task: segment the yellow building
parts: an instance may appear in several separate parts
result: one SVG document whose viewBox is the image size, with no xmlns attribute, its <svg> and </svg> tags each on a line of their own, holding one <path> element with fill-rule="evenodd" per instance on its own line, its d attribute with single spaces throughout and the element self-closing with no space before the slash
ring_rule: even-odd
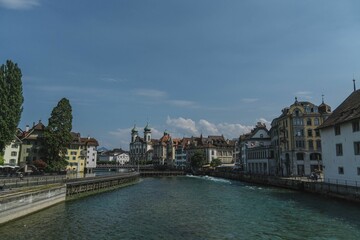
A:
<svg viewBox="0 0 360 240">
<path fill-rule="evenodd" d="M 279 174 L 284 175 L 308 175 L 316 170 L 322 170 L 321 140 L 320 133 L 318 128 L 331 113 L 331 108 L 323 102 L 318 106 L 312 103 L 305 101 L 299 101 L 295 97 L 295 102 L 289 107 L 283 109 L 281 115 L 277 118 L 273 120 L 272 124 L 271 133 L 272 143 L 275 149 L 275 158 L 277 161 Z"/>
<path fill-rule="evenodd" d="M 86 151 L 85 143 L 84 145 L 81 140 L 80 133 L 71 133 L 73 137 L 73 141 L 70 146 L 67 150 L 66 159 L 68 162 L 66 169 L 68 172 L 79 173 L 84 173 L 85 169 Z"/>
</svg>

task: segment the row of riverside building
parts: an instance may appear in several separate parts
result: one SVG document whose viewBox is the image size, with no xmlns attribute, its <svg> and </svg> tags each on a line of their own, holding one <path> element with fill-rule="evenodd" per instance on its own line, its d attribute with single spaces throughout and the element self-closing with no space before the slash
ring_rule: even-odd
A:
<svg viewBox="0 0 360 240">
<path fill-rule="evenodd" d="M 172 138 L 166 130 L 160 139 L 152 139 L 149 125 L 145 125 L 143 137 L 139 136 L 138 130 L 134 127 L 131 132 L 130 153 L 130 164 L 150 163 L 184 168 L 188 166 L 192 155 L 197 151 L 202 151 L 208 164 L 215 158 L 220 159 L 224 166 L 231 166 L 246 173 L 282 176 L 308 176 L 315 172 L 322 173 L 324 180 L 330 182 L 345 183 L 351 185 L 360 184 L 360 90 L 356 90 L 354 81 L 354 91 L 332 112 L 330 106 L 325 103 L 323 98 L 320 106 L 307 101 L 298 101 L 297 97 L 292 105 L 283 109 L 278 117 L 272 120 L 270 129 L 263 123 L 259 123 L 248 133 L 242 135 L 237 139 L 229 140 L 221 136 L 196 137 L 184 138 Z"/>
<path fill-rule="evenodd" d="M 5 148 L 4 155 L 4 163 L 3 168 L 5 167 L 9 169 L 18 169 L 26 173 L 33 172 L 39 170 L 36 166 L 38 161 L 42 161 L 42 151 L 44 138 L 43 137 L 45 129 L 45 125 L 40 121 L 36 125 L 34 122 L 32 127 L 26 126 L 25 130 L 18 129 L 13 141 Z M 98 141 L 94 138 L 86 137 L 81 137 L 80 133 L 70 132 L 73 138 L 72 142 L 68 147 L 65 157 L 68 163 L 66 170 L 75 173 L 91 173 L 96 166 Z"/>
<path fill-rule="evenodd" d="M 220 159 L 223 164 L 231 164 L 234 160 L 233 152 L 234 154 L 235 140 L 228 140 L 221 136 L 195 137 L 178 139 L 180 138 L 172 138 L 166 130 L 160 139 L 152 139 L 151 130 L 147 124 L 144 129 L 144 138 L 140 137 L 135 125 L 131 132 L 131 139 L 129 152 L 130 156 L 130 164 L 137 164 L 139 163 L 144 164 L 151 163 L 157 165 L 162 165 L 173 166 L 179 168 L 183 168 L 187 167 L 191 156 L 197 151 L 202 151 L 208 163 L 210 163 L 215 158 Z"/>
</svg>

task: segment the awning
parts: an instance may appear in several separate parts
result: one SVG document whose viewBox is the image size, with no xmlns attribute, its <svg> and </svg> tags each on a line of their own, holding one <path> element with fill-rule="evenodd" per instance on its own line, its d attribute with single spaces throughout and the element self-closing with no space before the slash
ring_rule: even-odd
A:
<svg viewBox="0 0 360 240">
<path fill-rule="evenodd" d="M 19 168 L 19 166 L 15 165 L 16 166 L 8 165 L 0 165 L 0 168 L 10 168 L 14 169 L 15 168 Z"/>
</svg>

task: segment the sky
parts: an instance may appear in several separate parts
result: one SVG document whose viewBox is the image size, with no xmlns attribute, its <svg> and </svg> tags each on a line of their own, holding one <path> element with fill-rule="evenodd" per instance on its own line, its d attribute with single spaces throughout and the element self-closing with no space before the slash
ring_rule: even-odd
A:
<svg viewBox="0 0 360 240">
<path fill-rule="evenodd" d="M 147 122 L 152 129 L 153 138 L 160 138 L 165 130 L 177 138 L 196 136 L 221 135 L 231 140 L 251 130 L 259 120 L 270 126 L 272 120 L 280 115 L 283 108 L 291 105 L 296 97 L 301 101 L 309 101 L 316 104 L 321 104 L 323 94 L 326 103 L 334 109 L 353 91 L 353 78 L 360 80 L 360 1 L 313 0 L 107 0 L 0 0 L 0 65 L 9 59 L 18 64 L 22 71 L 24 107 L 19 128 L 23 128 L 41 120 L 46 126 L 52 110 L 62 97 L 69 98 L 73 112 L 73 131 L 96 138 L 102 147 L 129 149 L 130 131 L 135 125 L 141 135 Z"/>
</svg>

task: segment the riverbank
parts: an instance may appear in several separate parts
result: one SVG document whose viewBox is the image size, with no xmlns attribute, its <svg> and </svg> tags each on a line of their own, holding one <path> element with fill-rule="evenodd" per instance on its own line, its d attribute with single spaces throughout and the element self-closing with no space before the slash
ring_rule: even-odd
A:
<svg viewBox="0 0 360 240">
<path fill-rule="evenodd" d="M 8 189 L 1 191 L 0 198 L 0 224 L 6 223 L 8 222 L 47 208 L 62 202 L 102 192 L 107 191 L 137 183 L 140 177 L 139 173 L 128 173 L 126 174 L 120 174 L 109 176 L 105 176 L 68 180 L 65 184 L 64 182 L 49 184 L 44 184 L 36 186 L 24 186 L 16 188 Z"/>
<path fill-rule="evenodd" d="M 284 188 L 311 193 L 319 194 L 325 196 L 360 203 L 360 187 L 351 186 L 336 184 L 328 183 L 321 181 L 315 181 L 309 180 L 305 178 L 290 178 L 261 175 L 254 175 L 238 173 L 230 172 L 220 172 L 214 171 L 208 173 L 210 176 L 240 181 L 251 183 L 264 185 Z"/>
</svg>

